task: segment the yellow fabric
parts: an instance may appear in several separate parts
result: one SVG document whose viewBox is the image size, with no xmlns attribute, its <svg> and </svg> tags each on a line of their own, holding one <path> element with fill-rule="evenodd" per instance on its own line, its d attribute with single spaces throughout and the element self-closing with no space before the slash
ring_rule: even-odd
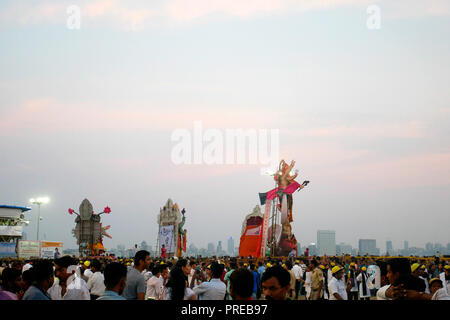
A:
<svg viewBox="0 0 450 320">
<path fill-rule="evenodd" d="M 84 264 L 87 268 L 88 267 L 90 266 L 90 261 L 85 261 Z"/>
</svg>

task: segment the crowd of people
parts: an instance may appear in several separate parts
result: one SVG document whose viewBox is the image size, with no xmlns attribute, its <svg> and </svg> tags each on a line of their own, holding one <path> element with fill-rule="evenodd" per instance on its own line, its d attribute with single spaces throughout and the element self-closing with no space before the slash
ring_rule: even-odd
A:
<svg viewBox="0 0 450 320">
<path fill-rule="evenodd" d="M 268 258 L 264 259 L 220 257 L 204 258 L 151 258 L 149 251 L 141 250 L 132 259 L 104 256 L 79 259 L 69 256 L 64 256 L 54 259 L 44 259 L 28 260 L 8 259 L 0 260 L 0 300 L 261 300 L 400 300 L 450 300 L 450 265 L 447 259 L 402 257 L 391 258 L 353 257 L 310 257 Z"/>
</svg>

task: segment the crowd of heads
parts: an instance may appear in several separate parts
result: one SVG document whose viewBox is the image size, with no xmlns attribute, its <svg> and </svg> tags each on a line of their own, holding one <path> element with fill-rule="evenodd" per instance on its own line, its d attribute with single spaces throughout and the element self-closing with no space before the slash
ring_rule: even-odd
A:
<svg viewBox="0 0 450 320">
<path fill-rule="evenodd" d="M 381 285 L 401 286 L 405 290 L 423 291 L 424 281 L 419 280 L 426 278 L 431 294 L 444 286 L 441 275 L 443 273 L 446 279 L 450 280 L 450 259 L 433 257 L 429 258 L 410 257 L 406 258 L 372 257 L 353 257 L 348 255 L 339 257 L 327 257 L 267 258 L 263 259 L 238 257 L 194 257 L 178 259 L 174 258 L 151 258 L 149 251 L 141 250 L 132 259 L 112 256 L 103 256 L 84 258 L 65 256 L 55 259 L 36 259 L 32 260 L 10 259 L 0 260 L 1 284 L 2 291 L 14 293 L 19 300 L 32 284 L 45 290 L 51 287 L 56 279 L 62 283 L 77 272 L 89 269 L 93 272 L 102 272 L 106 289 L 121 294 L 126 286 L 127 272 L 130 268 L 135 268 L 140 272 L 147 272 L 154 276 L 166 279 L 165 286 L 168 290 L 168 295 L 171 300 L 184 300 L 187 287 L 193 286 L 186 280 L 193 275 L 200 281 L 208 281 L 212 279 L 220 279 L 224 282 L 224 274 L 233 271 L 226 280 L 228 286 L 227 295 L 229 299 L 244 300 L 255 298 L 264 298 L 270 300 L 281 300 L 292 295 L 292 277 L 290 272 L 295 265 L 301 265 L 306 272 L 318 269 L 325 273 L 330 272 L 336 279 L 344 281 L 366 272 L 373 264 L 379 268 Z"/>
</svg>

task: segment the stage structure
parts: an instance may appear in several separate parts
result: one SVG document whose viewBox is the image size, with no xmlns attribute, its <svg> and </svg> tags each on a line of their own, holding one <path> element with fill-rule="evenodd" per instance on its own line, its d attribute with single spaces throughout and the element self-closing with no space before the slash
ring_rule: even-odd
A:
<svg viewBox="0 0 450 320">
<path fill-rule="evenodd" d="M 16 250 L 18 241 L 22 239 L 23 233 L 23 228 L 29 224 L 29 221 L 25 219 L 24 213 L 31 210 L 31 208 L 25 207 L 4 205 L 0 205 L 0 256 L 9 256 L 13 257 L 16 256 Z"/>
<path fill-rule="evenodd" d="M 76 214 L 77 216 L 75 220 L 76 225 L 72 232 L 77 239 L 77 243 L 79 247 L 80 256 L 98 255 L 106 251 L 103 245 L 103 235 L 109 238 L 113 238 L 106 232 L 110 227 L 109 225 L 103 228 L 101 221 L 101 216 L 103 213 L 110 214 L 111 210 L 108 206 L 104 208 L 103 212 L 96 214 L 94 213 L 92 204 L 90 203 L 88 199 L 84 199 L 80 205 L 78 214 L 74 209 L 68 209 L 69 214 Z"/>
<path fill-rule="evenodd" d="M 297 241 L 292 231 L 291 222 L 293 222 L 293 198 L 292 196 L 295 191 L 303 189 L 309 182 L 305 180 L 301 185 L 294 180 L 298 175 L 298 170 L 294 173 L 291 172 L 296 164 L 293 160 L 289 166 L 283 159 L 279 165 L 278 171 L 273 175 L 276 185 L 276 187 L 268 192 L 259 194 L 261 205 L 265 205 L 261 229 L 260 241 L 257 246 L 259 250 L 258 257 L 272 256 L 287 256 L 294 253 L 298 256 L 297 249 Z"/>
<path fill-rule="evenodd" d="M 157 218 L 157 222 L 159 227 L 158 237 L 157 241 L 158 255 L 160 255 L 162 245 L 164 245 L 166 250 L 167 258 L 176 257 L 182 257 L 184 251 L 186 253 L 187 230 L 183 228 L 185 223 L 185 208 L 181 212 L 177 203 L 174 204 L 172 200 L 168 199 L 165 205 L 160 209 L 160 213 Z"/>
</svg>

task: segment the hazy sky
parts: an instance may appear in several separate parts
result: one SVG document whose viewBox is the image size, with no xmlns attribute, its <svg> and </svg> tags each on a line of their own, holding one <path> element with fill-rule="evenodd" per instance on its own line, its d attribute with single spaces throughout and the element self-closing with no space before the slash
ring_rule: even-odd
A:
<svg viewBox="0 0 450 320">
<path fill-rule="evenodd" d="M 63 241 L 66 248 L 76 248 L 76 242 L 71 233 L 75 219 L 66 212 L 69 207 L 76 209 L 86 196 L 99 212 L 108 204 L 113 212 L 103 218 L 113 238 L 104 240 L 106 248 L 124 244 L 128 247 L 143 240 L 156 245 L 157 215 L 169 197 L 186 209 L 188 241 L 200 247 L 222 240 L 225 248 L 227 237 L 234 236 L 237 247 L 243 218 L 259 203 L 258 193 L 273 189 L 273 179 L 260 174 L 261 165 L 176 165 L 171 162 L 172 132 L 180 128 L 192 130 L 194 120 L 201 120 L 205 128 L 225 129 L 280 129 L 280 156 L 288 161 L 295 159 L 300 172 L 298 181 L 311 180 L 310 185 L 294 196 L 294 232 L 302 246 L 315 241 L 318 228 L 336 230 L 336 241 L 356 245 L 359 238 L 376 238 L 378 247 L 385 249 L 385 240 L 392 240 L 395 248 L 401 248 L 405 239 L 412 246 L 423 246 L 427 241 L 450 243 L 450 3 L 446 1 L 396 0 L 374 1 L 338 0 L 320 1 L 260 0 L 207 0 L 139 1 L 100 0 L 82 1 L 3 1 L 0 5 L 0 204 L 29 205 L 28 198 L 46 195 L 52 202 L 42 207 L 41 233 L 48 240 Z M 72 3 L 81 7 L 81 30 L 67 29 L 67 9 Z M 381 29 L 370 30 L 367 26 L 369 4 L 380 8 Z M 26 231 L 29 239 L 36 239 L 36 209 L 26 215 L 32 221 Z"/>
</svg>

